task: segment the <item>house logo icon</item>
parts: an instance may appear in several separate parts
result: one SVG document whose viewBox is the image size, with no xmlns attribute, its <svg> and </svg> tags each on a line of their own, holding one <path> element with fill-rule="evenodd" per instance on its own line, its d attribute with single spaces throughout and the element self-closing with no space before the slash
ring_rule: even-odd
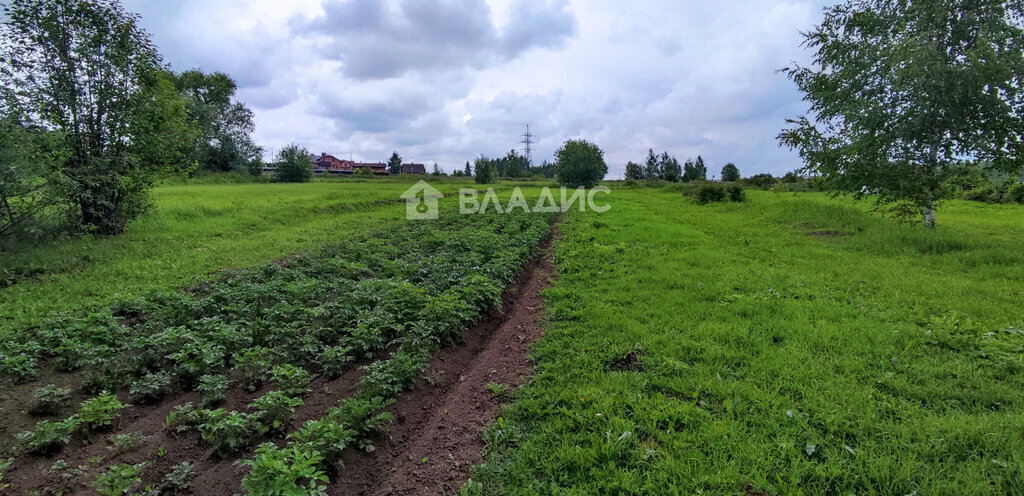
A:
<svg viewBox="0 0 1024 496">
<path fill-rule="evenodd" d="M 409 220 L 434 220 L 439 218 L 439 198 L 444 197 L 441 192 L 426 182 L 421 180 L 403 193 L 400 198 L 406 201 L 406 218 Z"/>
</svg>

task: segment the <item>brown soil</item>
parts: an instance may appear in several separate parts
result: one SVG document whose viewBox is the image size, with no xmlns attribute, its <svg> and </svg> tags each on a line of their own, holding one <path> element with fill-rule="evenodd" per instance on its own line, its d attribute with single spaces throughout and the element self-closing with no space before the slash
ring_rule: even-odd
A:
<svg viewBox="0 0 1024 496">
<path fill-rule="evenodd" d="M 847 234 L 841 231 L 829 230 L 822 230 L 820 231 L 814 231 L 809 233 L 809 235 L 817 237 L 823 237 L 827 238 L 832 237 L 841 237 Z"/>
<path fill-rule="evenodd" d="M 343 456 L 344 468 L 332 476 L 329 494 L 455 494 L 468 477 L 470 467 L 481 460 L 483 444 L 478 431 L 495 418 L 502 398 L 493 396 L 486 386 L 495 383 L 518 388 L 532 371 L 527 348 L 540 337 L 541 291 L 549 285 L 554 272 L 550 253 L 551 241 L 543 242 L 540 254 L 526 267 L 504 296 L 502 307 L 465 333 L 463 343 L 437 351 L 423 379 L 389 408 L 395 419 L 384 438 L 375 440 L 376 451 L 368 454 L 353 450 Z M 195 475 L 186 494 L 209 496 L 238 494 L 247 469 L 236 464 L 235 459 L 221 460 L 194 434 L 176 437 L 165 431 L 165 417 L 175 406 L 199 400 L 195 393 L 174 394 L 158 404 L 128 407 L 110 431 L 93 435 L 91 439 L 76 439 L 59 454 L 50 458 L 19 456 L 4 474 L 4 482 L 10 484 L 1 494 L 92 494 L 94 477 L 114 464 L 150 462 L 143 474 L 143 485 L 157 486 L 174 465 L 187 461 L 194 464 Z M 355 367 L 338 379 L 317 378 L 286 431 L 291 432 L 308 420 L 318 418 L 341 399 L 353 395 L 362 370 Z M 6 421 L 5 437 L 30 427 L 37 419 L 27 420 L 22 411 L 35 388 L 46 383 L 37 382 L 12 388 L 19 393 L 3 399 L 0 418 Z M 123 453 L 113 452 L 107 439 L 114 434 L 139 433 L 144 436 L 138 447 Z M 244 411 L 246 404 L 267 391 L 245 392 L 233 387 L 221 408 Z M 47 472 L 57 459 L 84 470 L 61 479 Z M 64 374 L 49 378 L 49 383 L 70 384 L 79 378 Z M 283 435 L 258 441 L 283 441 Z M 251 458 L 251 450 L 241 454 L 237 458 Z"/>
</svg>

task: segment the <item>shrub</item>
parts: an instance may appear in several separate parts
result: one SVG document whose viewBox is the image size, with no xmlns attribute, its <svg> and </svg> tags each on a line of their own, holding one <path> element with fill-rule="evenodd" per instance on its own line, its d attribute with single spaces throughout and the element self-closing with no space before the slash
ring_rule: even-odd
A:
<svg viewBox="0 0 1024 496">
<path fill-rule="evenodd" d="M 290 496 L 294 495 L 315 496 L 326 494 L 327 476 L 319 467 L 323 457 L 319 452 L 306 449 L 302 446 L 291 446 L 281 449 L 271 443 L 265 443 L 257 449 L 255 457 L 251 460 L 244 460 L 239 463 L 252 467 L 250 471 L 243 479 L 242 486 L 250 496 Z"/>
<path fill-rule="evenodd" d="M 87 400 L 82 403 L 80 412 L 78 415 L 86 429 L 91 431 L 109 426 L 112 422 L 126 406 L 119 401 L 115 395 L 108 393 L 104 393 L 97 397 Z"/>
<path fill-rule="evenodd" d="M 280 182 L 289 182 L 300 183 L 307 182 L 313 177 L 313 164 L 310 158 L 310 154 L 308 150 L 296 144 L 291 144 L 280 150 L 276 159 L 277 164 L 276 180 Z"/>
<path fill-rule="evenodd" d="M 170 471 L 164 476 L 163 482 L 160 488 L 160 494 L 171 493 L 176 494 L 188 488 L 192 477 L 194 476 L 194 466 L 189 462 L 186 461 L 172 467 Z"/>
<path fill-rule="evenodd" d="M 296 432 L 290 436 L 295 442 L 306 446 L 322 454 L 328 463 L 334 463 L 339 459 L 344 450 L 356 441 L 357 432 L 344 422 L 330 417 L 322 419 L 308 421 Z"/>
<path fill-rule="evenodd" d="M 330 346 L 324 348 L 319 355 L 320 362 L 324 372 L 329 378 L 334 379 L 340 377 L 348 366 L 353 360 L 352 348 L 348 346 Z"/>
<path fill-rule="evenodd" d="M 170 391 L 174 376 L 168 372 L 158 372 L 145 375 L 132 383 L 129 392 L 132 398 L 142 403 L 149 403 L 157 401 Z"/>
<path fill-rule="evenodd" d="M 131 433 L 119 434 L 113 436 L 108 440 L 111 445 L 107 448 L 116 454 L 121 454 L 134 449 L 139 446 L 144 436 L 138 432 Z"/>
<path fill-rule="evenodd" d="M 263 427 L 272 432 L 282 432 L 292 417 L 296 408 L 303 405 L 303 400 L 295 398 L 281 391 L 271 391 L 254 400 L 249 404 L 249 408 L 253 411 L 253 415 Z"/>
<path fill-rule="evenodd" d="M 165 420 L 165 427 L 174 434 L 182 434 L 193 428 L 195 428 L 204 423 L 209 417 L 210 410 L 198 409 L 190 402 L 173 408 Z"/>
<path fill-rule="evenodd" d="M 752 187 L 765 190 L 769 189 L 779 182 L 778 180 L 770 174 L 762 173 L 743 179 L 742 182 Z"/>
<path fill-rule="evenodd" d="M 497 172 L 491 162 L 491 161 L 483 157 L 475 159 L 474 166 L 474 179 L 477 184 L 488 184 L 492 182 L 497 174 Z"/>
<path fill-rule="evenodd" d="M 603 157 L 604 152 L 596 145 L 584 140 L 568 140 L 556 153 L 556 173 L 560 184 L 572 188 L 577 188 L 581 187 L 590 188 L 595 186 L 604 179 L 608 169 Z"/>
<path fill-rule="evenodd" d="M 36 455 L 47 456 L 60 451 L 64 446 L 70 442 L 72 436 L 82 423 L 76 415 L 61 421 L 42 421 L 38 423 L 33 431 L 27 431 L 16 435 L 18 449 Z"/>
<path fill-rule="evenodd" d="M 706 183 L 699 186 L 696 192 L 696 198 L 699 204 L 707 204 L 713 202 L 723 201 L 726 196 L 725 188 L 719 184 L 711 183 Z"/>
<path fill-rule="evenodd" d="M 1005 196 L 1008 202 L 1016 203 L 1020 204 L 1024 204 L 1024 183 L 1009 183 L 1011 184 L 1007 187 L 1007 191 Z"/>
<path fill-rule="evenodd" d="M 197 390 L 200 394 L 200 406 L 206 408 L 217 404 L 224 400 L 230 382 L 226 376 L 222 375 L 204 375 L 200 380 Z"/>
<path fill-rule="evenodd" d="M 250 416 L 240 412 L 227 412 L 219 410 L 209 411 L 204 423 L 198 426 L 201 437 L 214 448 L 214 453 L 221 458 L 227 458 L 248 445 L 253 435 L 259 426 Z"/>
<path fill-rule="evenodd" d="M 309 385 L 312 380 L 312 375 L 302 368 L 289 364 L 283 364 L 271 370 L 270 375 L 273 381 L 278 385 L 278 389 L 289 396 L 300 396 L 309 391 Z"/>
<path fill-rule="evenodd" d="M 57 414 L 62 408 L 66 406 L 70 399 L 71 389 L 67 387 L 58 387 L 51 384 L 40 388 L 34 394 L 33 401 L 28 410 L 29 414 L 39 416 Z"/>
<path fill-rule="evenodd" d="M 262 383 L 266 378 L 269 371 L 272 365 L 272 354 L 270 350 L 264 347 L 254 347 L 235 354 L 234 359 L 237 370 L 239 370 L 241 375 L 241 386 L 246 390 L 252 392 L 259 388 Z"/>
<path fill-rule="evenodd" d="M 16 383 L 20 383 L 27 382 L 35 376 L 36 372 L 36 361 L 34 357 L 26 353 L 6 354 L 0 356 L 0 370 L 9 375 L 13 376 Z"/>
<path fill-rule="evenodd" d="M 122 496 L 128 493 L 130 489 L 141 481 L 140 473 L 150 464 L 147 462 L 132 465 L 124 464 L 111 466 L 107 472 L 97 475 L 94 486 L 98 494 L 102 496 Z"/>
<path fill-rule="evenodd" d="M 328 412 L 327 418 L 347 424 L 356 434 L 356 440 L 359 447 L 365 451 L 372 451 L 373 447 L 369 440 L 376 434 L 383 432 L 392 419 L 391 413 L 382 411 L 393 401 L 378 397 L 370 399 L 349 398 L 342 401 L 339 405 Z"/>
<path fill-rule="evenodd" d="M 730 201 L 735 202 L 744 202 L 746 198 L 744 190 L 739 184 L 732 184 L 726 187 L 726 191 L 728 195 Z"/>
</svg>

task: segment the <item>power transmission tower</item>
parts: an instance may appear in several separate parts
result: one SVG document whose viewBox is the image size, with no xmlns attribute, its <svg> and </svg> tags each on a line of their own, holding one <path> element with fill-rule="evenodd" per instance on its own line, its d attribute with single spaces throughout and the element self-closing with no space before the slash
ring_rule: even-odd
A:
<svg viewBox="0 0 1024 496">
<path fill-rule="evenodd" d="M 527 123 L 526 129 L 526 133 L 522 136 L 524 140 L 520 142 L 524 145 L 525 156 L 528 164 L 532 167 L 532 159 L 533 145 L 535 144 L 534 137 L 530 131 L 529 125 Z"/>
</svg>

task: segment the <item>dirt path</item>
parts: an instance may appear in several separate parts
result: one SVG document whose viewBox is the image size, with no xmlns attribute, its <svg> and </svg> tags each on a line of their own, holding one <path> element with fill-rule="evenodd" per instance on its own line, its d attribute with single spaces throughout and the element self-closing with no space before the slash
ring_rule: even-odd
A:
<svg viewBox="0 0 1024 496">
<path fill-rule="evenodd" d="M 437 352 L 426 374 L 429 380 L 422 380 L 413 391 L 405 395 L 390 409 L 395 414 L 395 422 L 390 426 L 387 437 L 376 442 L 376 450 L 370 454 L 350 453 L 343 457 L 344 469 L 332 480 L 329 495 L 422 495 L 457 494 L 461 486 L 468 478 L 470 468 L 482 460 L 483 443 L 479 431 L 496 417 L 501 403 L 487 388 L 488 384 L 501 384 L 511 390 L 521 385 L 532 372 L 532 365 L 528 359 L 528 347 L 541 337 L 542 291 L 549 286 L 554 274 L 550 241 L 543 243 L 541 253 L 523 272 L 504 297 L 502 310 L 466 332 L 463 344 Z"/>
</svg>

